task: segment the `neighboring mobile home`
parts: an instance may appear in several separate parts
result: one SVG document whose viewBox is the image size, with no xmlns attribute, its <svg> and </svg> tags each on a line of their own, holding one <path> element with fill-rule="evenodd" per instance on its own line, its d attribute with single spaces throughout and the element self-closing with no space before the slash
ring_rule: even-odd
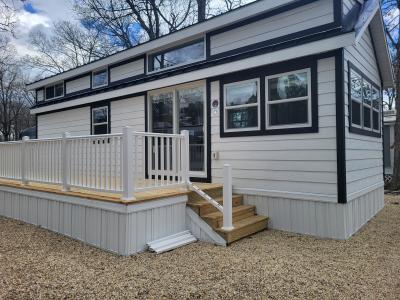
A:
<svg viewBox="0 0 400 300">
<path fill-rule="evenodd" d="M 384 156 L 384 166 L 385 184 L 389 184 L 391 182 L 393 174 L 394 152 L 394 139 L 395 135 L 394 132 L 394 128 L 396 120 L 396 110 L 389 110 L 383 112 L 384 119 L 383 138 L 384 147 L 383 145 Z"/>
<path fill-rule="evenodd" d="M 324 237 L 343 239 L 349 238 L 384 206 L 382 131 L 382 88 L 393 87 L 393 75 L 384 32 L 379 1 L 333 0 L 261 0 L 233 11 L 88 64 L 30 84 L 29 89 L 36 91 L 36 104 L 31 111 L 37 118 L 37 138 L 60 137 L 64 131 L 76 135 L 120 133 L 124 126 L 132 126 L 134 130 L 164 133 L 178 133 L 182 130 L 190 131 L 190 180 L 217 183 L 222 182 L 224 164 L 231 164 L 233 171 L 233 192 L 244 195 L 244 203 L 254 205 L 258 213 L 269 217 L 269 227 L 277 229 Z"/>
</svg>

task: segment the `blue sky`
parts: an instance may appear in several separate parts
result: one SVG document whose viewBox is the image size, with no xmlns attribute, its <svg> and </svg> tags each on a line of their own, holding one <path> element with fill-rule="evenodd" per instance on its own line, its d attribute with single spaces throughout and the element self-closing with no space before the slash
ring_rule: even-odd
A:
<svg viewBox="0 0 400 300">
<path fill-rule="evenodd" d="M 12 40 L 12 42 L 15 46 L 19 55 L 23 55 L 32 53 L 32 50 L 28 42 L 30 32 L 39 28 L 45 31 L 50 31 L 52 26 L 53 22 L 64 20 L 76 21 L 74 13 L 72 9 L 73 5 L 73 0 L 28 0 L 23 4 L 21 4 L 20 9 L 18 13 L 19 25 L 17 29 L 17 38 Z"/>
</svg>

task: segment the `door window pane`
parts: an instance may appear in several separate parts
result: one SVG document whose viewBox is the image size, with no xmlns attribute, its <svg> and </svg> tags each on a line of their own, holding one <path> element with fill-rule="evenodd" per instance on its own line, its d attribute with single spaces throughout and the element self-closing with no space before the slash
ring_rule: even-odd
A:
<svg viewBox="0 0 400 300">
<path fill-rule="evenodd" d="M 152 96 L 151 97 L 152 121 L 152 126 L 153 132 L 162 133 L 173 133 L 173 93 L 162 93 Z"/>
<path fill-rule="evenodd" d="M 205 166 L 204 161 L 205 157 L 204 152 L 205 143 L 204 132 L 204 93 L 203 88 L 182 89 L 177 91 L 177 95 L 179 110 L 179 131 L 185 130 L 189 130 L 189 146 L 190 168 L 191 171 L 204 171 Z"/>
</svg>

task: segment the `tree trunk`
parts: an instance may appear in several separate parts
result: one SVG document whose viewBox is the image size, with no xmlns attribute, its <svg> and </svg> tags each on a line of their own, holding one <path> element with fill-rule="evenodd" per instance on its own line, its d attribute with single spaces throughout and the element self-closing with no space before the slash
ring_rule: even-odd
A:
<svg viewBox="0 0 400 300">
<path fill-rule="evenodd" d="M 206 20 L 206 0 L 197 0 L 198 12 L 198 22 L 201 22 Z"/>
<path fill-rule="evenodd" d="M 396 47 L 396 51 L 395 78 L 395 87 L 396 93 L 395 100 L 396 116 L 396 120 L 394 128 L 394 153 L 393 172 L 393 176 L 391 184 L 391 188 L 394 190 L 400 190 L 400 42 L 397 41 Z M 398 0 L 397 3 L 397 7 L 400 8 L 400 1 Z M 400 34 L 400 25 L 398 30 Z"/>
</svg>

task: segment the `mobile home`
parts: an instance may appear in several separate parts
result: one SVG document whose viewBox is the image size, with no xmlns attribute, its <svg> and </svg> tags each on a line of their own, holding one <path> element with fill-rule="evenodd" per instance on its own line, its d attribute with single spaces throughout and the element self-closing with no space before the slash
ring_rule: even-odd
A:
<svg viewBox="0 0 400 300">
<path fill-rule="evenodd" d="M 259 216 L 268 216 L 270 228 L 329 238 L 347 239 L 384 206 L 383 154 L 382 147 L 382 89 L 393 86 L 393 74 L 385 37 L 379 1 L 345 0 L 261 0 L 230 12 L 74 69 L 31 83 L 28 87 L 36 92 L 36 104 L 30 111 L 37 116 L 37 138 L 44 139 L 60 138 L 66 131 L 72 136 L 120 134 L 127 125 L 132 131 L 172 135 L 189 131 L 189 174 L 191 182 L 222 183 L 225 163 L 232 167 L 233 193 L 242 196 L 242 206 L 254 207 Z M 153 142 L 140 152 L 141 166 L 147 169 L 149 160 L 160 147 Z M 186 221 L 186 228 L 201 240 L 201 233 L 194 228 L 199 220 Z"/>
</svg>

